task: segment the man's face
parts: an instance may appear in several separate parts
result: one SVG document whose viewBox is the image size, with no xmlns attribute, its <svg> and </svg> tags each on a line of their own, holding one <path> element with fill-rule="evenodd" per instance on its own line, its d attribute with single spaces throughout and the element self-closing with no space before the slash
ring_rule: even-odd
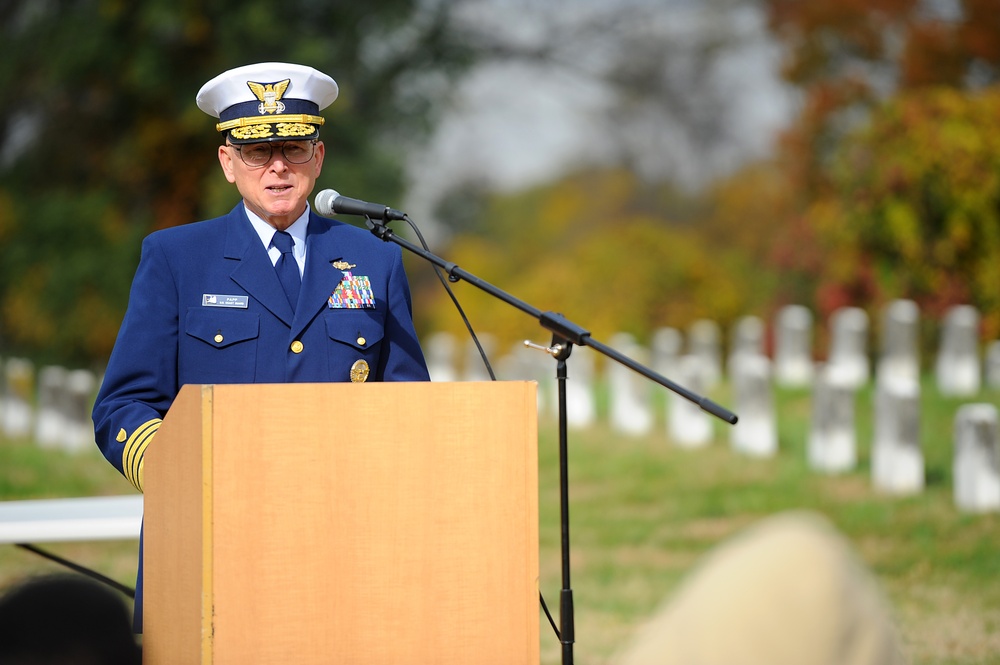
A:
<svg viewBox="0 0 1000 665">
<path fill-rule="evenodd" d="M 314 146 L 312 141 L 290 141 L 267 144 L 221 145 L 218 154 L 221 166 L 228 181 L 236 185 L 248 208 L 277 229 L 284 230 L 302 214 L 321 170 L 325 152 L 324 143 L 317 141 Z M 250 166 L 267 154 L 270 147 L 270 156 L 261 166 Z M 309 151 L 313 151 L 312 157 L 303 163 L 293 163 L 308 155 Z"/>
</svg>

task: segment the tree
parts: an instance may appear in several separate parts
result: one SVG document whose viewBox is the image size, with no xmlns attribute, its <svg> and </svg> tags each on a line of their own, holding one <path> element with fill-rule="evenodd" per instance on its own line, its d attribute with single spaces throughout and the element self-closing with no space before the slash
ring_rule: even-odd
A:
<svg viewBox="0 0 1000 665">
<path fill-rule="evenodd" d="M 706 0 L 702 2 L 633 0 L 605 3 L 551 0 L 510 4 L 493 0 L 472 0 L 457 4 L 455 20 L 477 52 L 476 66 L 455 90 L 455 110 L 442 116 L 442 140 L 434 144 L 433 168 L 413 173 L 415 202 L 449 230 L 464 230 L 470 208 L 469 189 L 516 191 L 589 168 L 626 168 L 649 182 L 669 181 L 692 191 L 709 186 L 712 180 L 770 152 L 777 130 L 787 117 L 791 102 L 770 63 L 777 53 L 758 0 Z M 473 141 L 454 141 L 455 135 L 478 137 Z"/>
<path fill-rule="evenodd" d="M 219 174 L 215 150 L 219 140 L 211 119 L 196 108 L 193 96 L 204 82 L 225 69 L 255 61 L 286 60 L 310 64 L 333 75 L 342 87 L 341 97 L 324 115 L 329 119 L 322 132 L 329 156 L 320 187 L 334 181 L 338 188 L 386 196 L 401 188 L 401 165 L 387 146 L 421 136 L 431 111 L 430 90 L 417 82 L 463 65 L 466 53 L 448 31 L 447 3 L 428 4 L 410 0 L 392 0 L 378 3 L 242 0 L 111 2 L 88 0 L 42 2 L 24 0 L 0 5 L 0 30 L 6 46 L 0 76 L 7 101 L 0 110 L 0 341 L 2 354 L 24 353 L 62 362 L 101 361 L 111 349 L 138 256 L 138 239 L 148 231 L 218 215 L 235 204 L 237 195 Z"/>
<path fill-rule="evenodd" d="M 830 249 L 820 289 L 832 303 L 845 299 L 837 294 L 866 293 L 876 303 L 900 296 L 915 299 L 930 318 L 940 318 L 951 304 L 975 304 L 983 313 L 984 334 L 989 338 L 1000 336 L 1000 266 L 995 259 L 1000 253 L 1000 137 L 994 130 L 1000 111 L 1000 86 L 977 93 L 964 93 L 950 88 L 906 93 L 877 108 L 867 125 L 849 138 L 837 154 L 830 173 L 832 196 L 812 207 L 809 217 Z"/>
<path fill-rule="evenodd" d="M 897 93 L 942 86 L 960 89 L 980 89 L 1000 80 L 1000 4 L 995 0 L 958 0 L 939 3 L 909 0 L 767 0 L 772 31 L 785 48 L 783 77 L 802 92 L 801 111 L 793 129 L 786 135 L 784 157 L 790 161 L 790 171 L 799 174 L 802 189 L 807 197 L 826 186 L 823 176 L 840 140 L 867 117 L 872 108 Z"/>
<path fill-rule="evenodd" d="M 695 319 L 708 316 L 726 325 L 755 305 L 755 292 L 739 277 L 753 269 L 727 247 L 707 243 L 696 222 L 702 212 L 689 209 L 700 204 L 665 186 L 645 184 L 640 177 L 626 170 L 597 170 L 585 172 L 519 194 L 489 198 L 481 217 L 487 222 L 473 233 L 457 235 L 448 250 L 448 257 L 488 282 L 541 309 L 558 311 L 591 331 L 596 339 L 607 340 L 613 333 L 628 332 L 644 340 L 661 325 L 685 328 Z M 526 339 L 548 342 L 547 333 L 530 317 L 469 286 L 456 285 L 456 291 L 474 327 L 507 345 Z M 461 331 L 460 322 L 447 298 L 436 289 L 418 295 L 433 330 Z"/>
</svg>

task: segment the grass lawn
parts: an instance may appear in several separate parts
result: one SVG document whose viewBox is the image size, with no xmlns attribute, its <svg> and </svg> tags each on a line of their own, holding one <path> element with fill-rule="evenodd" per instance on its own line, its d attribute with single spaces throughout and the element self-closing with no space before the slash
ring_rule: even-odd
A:
<svg viewBox="0 0 1000 665">
<path fill-rule="evenodd" d="M 571 566 L 576 614 L 575 662 L 585 665 L 609 663 L 639 624 L 659 605 L 705 552 L 731 534 L 765 516 L 789 509 L 807 509 L 823 513 L 852 543 L 879 580 L 894 609 L 906 650 L 914 665 L 981 664 L 998 662 L 1000 651 L 1000 515 L 963 515 L 954 508 L 951 480 L 953 417 L 959 405 L 972 401 L 1000 404 L 1000 394 L 986 392 L 972 400 L 938 398 L 931 383 L 925 383 L 921 399 L 921 438 L 925 453 L 927 488 L 920 496 L 903 498 L 880 495 L 872 490 L 868 465 L 871 435 L 872 398 L 867 389 L 857 396 L 860 465 L 854 473 L 827 477 L 808 470 L 804 456 L 811 405 L 809 391 L 778 391 L 780 454 L 764 461 L 740 456 L 729 449 L 728 426 L 718 422 L 716 441 L 707 448 L 691 451 L 671 446 L 661 417 L 655 432 L 642 438 L 617 435 L 604 425 L 570 433 Z M 93 449 L 75 455 L 38 449 L 29 441 L 0 441 L 0 499 L 130 494 L 133 488 Z M 541 589 L 551 610 L 557 614 L 561 577 L 557 426 L 545 416 L 539 425 Z M 94 569 L 132 586 L 137 555 L 135 542 L 52 544 L 44 548 Z M 59 566 L 13 546 L 0 546 L 0 588 L 35 572 L 63 572 Z M 540 616 L 542 663 L 560 663 L 561 648 L 547 621 Z M 724 387 L 712 398 L 729 407 Z"/>
<path fill-rule="evenodd" d="M 130 494 L 135 493 L 134 488 L 105 461 L 96 446 L 76 454 L 53 450 L 43 450 L 26 440 L 6 440 L 0 437 L 0 500 L 77 497 Z M 38 543 L 38 547 L 106 575 L 130 587 L 134 586 L 137 557 L 137 541 L 107 541 L 103 542 L 55 543 Z M 63 567 L 12 545 L 0 545 L 0 590 L 27 575 L 69 572 Z"/>
<path fill-rule="evenodd" d="M 732 452 L 727 424 L 718 422 L 716 442 L 704 449 L 684 450 L 670 445 L 662 419 L 655 434 L 629 439 L 602 426 L 570 434 L 571 566 L 576 614 L 575 662 L 585 664 L 609 663 L 640 622 L 665 600 L 703 554 L 722 540 L 766 515 L 802 508 L 822 513 L 847 537 L 879 581 L 894 610 L 906 652 L 914 665 L 981 664 L 1000 662 L 1000 514 L 966 515 L 955 510 L 952 491 L 953 417 L 959 406 L 970 401 L 1000 404 L 1000 393 L 985 392 L 972 400 L 940 398 L 931 382 L 924 382 L 921 400 L 921 439 L 925 455 L 927 487 L 919 496 L 901 498 L 878 494 L 871 486 L 869 460 L 872 425 L 872 393 L 865 389 L 857 395 L 856 412 L 860 464 L 855 472 L 836 476 L 819 475 L 807 468 L 806 449 L 811 406 L 810 391 L 778 390 L 775 396 L 779 423 L 780 454 L 770 459 L 753 459 Z M 561 585 L 557 426 L 543 421 L 540 431 L 540 523 L 542 591 L 550 608 L 557 604 Z M 560 663 L 562 651 L 547 621 L 542 625 L 542 663 Z M 724 389 L 715 400 L 728 406 Z"/>
</svg>

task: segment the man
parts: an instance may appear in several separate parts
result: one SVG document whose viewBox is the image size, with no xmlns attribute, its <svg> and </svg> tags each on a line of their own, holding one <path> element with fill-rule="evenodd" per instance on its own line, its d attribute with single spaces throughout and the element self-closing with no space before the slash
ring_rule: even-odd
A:
<svg viewBox="0 0 1000 665">
<path fill-rule="evenodd" d="M 263 63 L 232 69 L 207 82 L 197 94 L 198 107 L 221 121 L 216 125 L 224 140 L 217 153 L 225 178 L 236 186 L 243 199 L 227 216 L 152 233 L 145 239 L 128 306 L 93 412 L 97 444 L 110 462 L 141 492 L 144 455 L 182 384 L 430 380 L 412 323 L 410 294 L 398 247 L 381 241 L 362 229 L 313 215 L 307 201 L 324 162 L 325 148 L 318 134 L 324 119 L 317 114 L 336 99 L 339 89 L 334 79 L 309 67 L 282 63 Z M 141 542 L 136 601 L 136 631 L 141 632 Z M 364 297 L 344 298 L 342 294 L 358 292 Z"/>
</svg>

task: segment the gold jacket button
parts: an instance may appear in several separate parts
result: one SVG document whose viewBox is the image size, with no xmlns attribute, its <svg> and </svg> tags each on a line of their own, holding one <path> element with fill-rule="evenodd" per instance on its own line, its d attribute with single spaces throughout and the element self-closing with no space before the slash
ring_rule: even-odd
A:
<svg viewBox="0 0 1000 665">
<path fill-rule="evenodd" d="M 224 341 L 224 338 L 222 334 L 217 334 L 214 338 L 215 343 L 220 343 Z"/>
<path fill-rule="evenodd" d="M 366 344 L 366 340 L 364 336 L 359 336 L 357 339 L 357 344 L 361 346 L 363 346 Z"/>
<path fill-rule="evenodd" d="M 291 344 L 290 348 L 293 353 L 298 354 L 302 352 L 304 347 L 301 341 L 297 340 Z"/>
</svg>

